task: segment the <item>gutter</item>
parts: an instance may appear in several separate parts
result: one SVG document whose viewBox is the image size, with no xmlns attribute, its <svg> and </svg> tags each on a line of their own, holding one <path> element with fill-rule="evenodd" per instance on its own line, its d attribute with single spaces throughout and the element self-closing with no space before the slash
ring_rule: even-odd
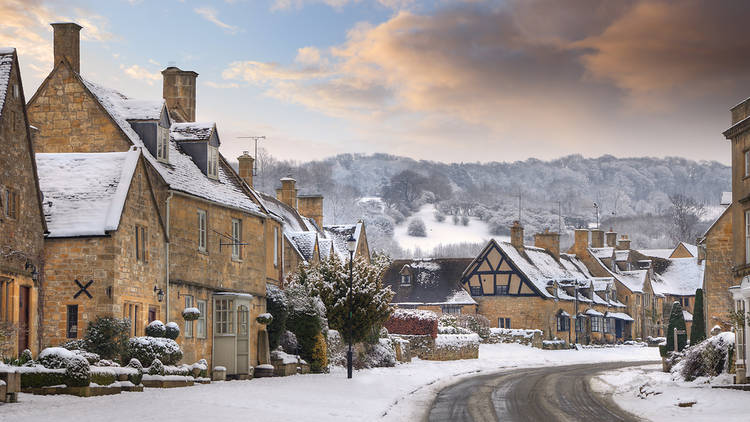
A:
<svg viewBox="0 0 750 422">
<path fill-rule="evenodd" d="M 244 213 L 262 218 L 267 218 L 270 217 L 266 214 L 259 212 L 241 208 L 214 201 L 198 196 L 188 193 L 176 190 L 170 189 L 170 195 L 173 193 L 203 202 L 213 204 L 217 206 L 238 211 Z"/>
</svg>

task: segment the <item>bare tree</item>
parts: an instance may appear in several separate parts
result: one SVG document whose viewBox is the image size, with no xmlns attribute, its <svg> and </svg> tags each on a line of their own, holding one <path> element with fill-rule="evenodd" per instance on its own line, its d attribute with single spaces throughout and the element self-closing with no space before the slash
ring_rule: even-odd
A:
<svg viewBox="0 0 750 422">
<path fill-rule="evenodd" d="M 671 209 L 672 225 L 672 229 L 671 236 L 674 242 L 694 242 L 699 234 L 699 226 L 700 220 L 705 214 L 706 210 L 704 205 L 693 198 L 682 194 L 673 194 L 669 196 L 672 205 Z"/>
</svg>

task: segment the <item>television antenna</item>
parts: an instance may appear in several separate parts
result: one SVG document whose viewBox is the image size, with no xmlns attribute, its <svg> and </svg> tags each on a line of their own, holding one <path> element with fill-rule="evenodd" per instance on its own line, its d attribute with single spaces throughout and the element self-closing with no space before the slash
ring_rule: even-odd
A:
<svg viewBox="0 0 750 422">
<path fill-rule="evenodd" d="M 258 176 L 258 140 L 265 140 L 267 136 L 241 136 L 237 139 L 250 139 L 254 140 L 254 155 L 253 172 L 253 176 Z"/>
</svg>

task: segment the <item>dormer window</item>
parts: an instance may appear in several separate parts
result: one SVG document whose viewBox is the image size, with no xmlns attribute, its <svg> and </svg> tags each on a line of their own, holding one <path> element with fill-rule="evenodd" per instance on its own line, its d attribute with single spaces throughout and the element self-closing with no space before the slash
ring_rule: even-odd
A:
<svg viewBox="0 0 750 422">
<path fill-rule="evenodd" d="M 210 145 L 207 146 L 208 150 L 207 171 L 207 176 L 211 178 L 218 179 L 218 148 Z"/>
<path fill-rule="evenodd" d="M 156 147 L 157 151 L 157 160 L 164 162 L 168 162 L 169 160 L 168 154 L 169 148 L 168 149 L 169 141 L 169 129 L 157 124 L 157 143 Z"/>
</svg>

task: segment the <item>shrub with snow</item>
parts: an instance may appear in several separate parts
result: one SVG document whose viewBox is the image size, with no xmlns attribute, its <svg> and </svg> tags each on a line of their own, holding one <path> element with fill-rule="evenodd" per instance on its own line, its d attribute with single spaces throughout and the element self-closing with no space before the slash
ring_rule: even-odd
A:
<svg viewBox="0 0 750 422">
<path fill-rule="evenodd" d="M 146 336 L 151 337 L 158 337 L 156 338 L 164 337 L 166 333 L 166 328 L 163 322 L 159 320 L 154 320 L 146 326 L 145 331 Z"/>
<path fill-rule="evenodd" d="M 260 324 L 266 325 L 271 323 L 273 320 L 273 316 L 269 313 L 261 313 L 256 319 L 256 321 Z"/>
<path fill-rule="evenodd" d="M 119 359 L 125 350 L 129 336 L 131 325 L 130 320 L 107 317 L 98 317 L 88 325 L 84 338 L 78 349 L 90 352 L 95 353 L 104 359 Z"/>
<path fill-rule="evenodd" d="M 426 237 L 427 235 L 426 228 L 425 224 L 423 220 L 417 217 L 412 218 L 408 225 L 407 232 L 409 236 L 418 237 Z"/>
<path fill-rule="evenodd" d="M 682 357 L 678 363 L 672 367 L 672 374 L 678 374 L 687 381 L 691 381 L 699 377 L 714 377 L 728 371 L 730 364 L 731 366 L 730 358 L 734 350 L 735 340 L 735 334 L 730 332 L 723 332 L 700 343 L 686 349 Z"/>
<path fill-rule="evenodd" d="M 170 365 L 175 364 L 181 360 L 183 356 L 182 352 L 178 344 L 173 340 L 165 338 L 147 337 L 136 337 L 129 340 L 126 354 L 128 359 L 137 358 L 143 365 L 150 366 L 155 359 L 159 359 L 163 363 Z"/>
<path fill-rule="evenodd" d="M 160 360 L 158 359 L 154 359 L 148 369 L 147 373 L 150 375 L 164 375 L 165 371 L 164 366 Z"/>
<path fill-rule="evenodd" d="M 74 340 L 70 340 L 64 343 L 60 346 L 68 350 L 85 350 L 86 348 L 86 341 L 83 339 L 76 339 Z"/>
<path fill-rule="evenodd" d="M 366 345 L 365 353 L 363 356 L 359 356 L 358 368 L 391 367 L 395 366 L 396 362 L 395 346 L 392 339 L 387 338 L 381 338 L 377 343 Z"/>
<path fill-rule="evenodd" d="M 182 312 L 183 319 L 186 321 L 193 321 L 197 320 L 200 316 L 200 312 L 198 308 L 192 307 L 187 307 L 189 308 L 185 308 Z"/>
<path fill-rule="evenodd" d="M 45 367 L 51 369 L 63 369 L 67 367 L 69 361 L 78 358 L 73 352 L 61 347 L 50 347 L 43 350 L 38 357 L 38 362 Z"/>
<path fill-rule="evenodd" d="M 177 323 L 173 322 L 170 322 L 165 325 L 165 333 L 164 337 L 168 339 L 176 340 L 179 336 L 180 332 L 180 329 Z"/>
<path fill-rule="evenodd" d="M 272 284 L 267 284 L 266 289 L 266 304 L 267 310 L 273 317 L 271 323 L 267 325 L 266 330 L 268 334 L 270 349 L 275 349 L 279 344 L 280 337 L 286 330 L 286 321 L 288 317 L 288 308 L 286 294 L 280 289 Z"/>
<path fill-rule="evenodd" d="M 285 331 L 280 337 L 279 341 L 279 345 L 284 352 L 291 354 L 296 354 L 298 350 L 298 343 L 296 335 L 290 331 Z"/>
<path fill-rule="evenodd" d="M 436 221 L 439 222 L 444 222 L 446 217 L 443 213 L 439 211 L 435 211 L 434 216 Z"/>
<path fill-rule="evenodd" d="M 133 368 L 141 371 L 143 370 L 143 366 L 140 361 L 136 358 L 132 358 L 129 360 L 129 364 L 128 362 L 127 367 Z"/>
<path fill-rule="evenodd" d="M 384 325 L 391 334 L 416 335 L 429 335 L 435 338 L 438 333 L 438 317 L 434 312 L 422 310 L 396 309 Z"/>
<path fill-rule="evenodd" d="M 464 226 L 468 226 L 470 221 L 468 216 L 465 215 L 461 217 L 461 224 Z"/>
</svg>

